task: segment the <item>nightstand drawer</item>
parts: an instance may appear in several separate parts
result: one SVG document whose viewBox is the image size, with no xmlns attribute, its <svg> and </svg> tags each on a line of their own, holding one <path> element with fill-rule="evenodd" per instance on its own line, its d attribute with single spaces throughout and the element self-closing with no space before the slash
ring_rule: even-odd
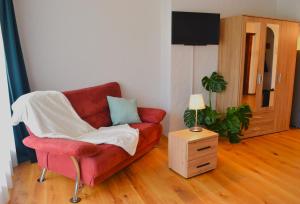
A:
<svg viewBox="0 0 300 204">
<path fill-rule="evenodd" d="M 194 142 L 192 143 L 188 143 L 188 160 L 193 160 L 206 155 L 211 154 L 216 152 L 216 150 L 218 142 L 218 138 L 216 136 L 215 138 L 199 141 Z"/>
<path fill-rule="evenodd" d="M 211 170 L 216 168 L 217 162 L 217 157 L 216 153 L 214 154 L 208 155 L 201 158 L 195 160 L 189 161 L 188 166 L 188 177 L 194 176 Z"/>
</svg>

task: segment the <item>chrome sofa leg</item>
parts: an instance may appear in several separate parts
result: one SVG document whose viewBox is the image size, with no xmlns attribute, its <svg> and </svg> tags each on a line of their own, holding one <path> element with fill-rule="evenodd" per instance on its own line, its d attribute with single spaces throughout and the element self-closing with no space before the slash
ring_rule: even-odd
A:
<svg viewBox="0 0 300 204">
<path fill-rule="evenodd" d="M 73 195 L 71 199 L 70 200 L 71 203 L 77 203 L 81 201 L 81 199 L 82 198 L 78 197 L 78 193 L 80 185 L 80 170 L 78 162 L 76 158 L 72 156 L 70 157 L 72 161 L 76 171 L 76 179 L 74 189 Z"/>
<path fill-rule="evenodd" d="M 37 180 L 40 184 L 41 183 L 45 181 L 45 177 L 47 170 L 46 168 L 43 168 L 40 176 Z"/>
</svg>

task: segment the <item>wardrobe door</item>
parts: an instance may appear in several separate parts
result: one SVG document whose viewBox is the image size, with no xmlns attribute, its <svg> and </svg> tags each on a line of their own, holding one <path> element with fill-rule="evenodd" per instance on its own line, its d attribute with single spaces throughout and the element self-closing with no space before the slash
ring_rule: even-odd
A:
<svg viewBox="0 0 300 204">
<path fill-rule="evenodd" d="M 249 129 L 244 132 L 244 137 L 251 137 L 271 133 L 275 131 L 275 123 L 274 119 L 275 115 L 275 102 L 276 104 L 275 95 L 275 76 L 277 68 L 277 54 L 279 38 L 279 24 L 275 24 L 272 20 L 259 18 L 250 18 L 246 25 L 245 58 L 244 67 L 243 86 L 243 90 L 241 104 L 245 103 L 251 106 L 253 113 L 253 118 L 251 119 Z"/>
<path fill-rule="evenodd" d="M 244 52 L 245 25 L 243 16 L 238 16 L 236 17 L 232 17 L 221 19 L 220 30 L 219 60 L 218 65 L 218 72 L 224 76 L 225 80 L 229 82 L 224 92 L 217 94 L 216 109 L 220 112 L 226 112 L 228 107 L 237 106 L 240 104 L 240 89 L 241 77 L 240 79 L 241 71 L 241 67 L 243 62 Z"/>
<path fill-rule="evenodd" d="M 291 22 L 282 21 L 280 27 L 280 36 L 278 56 L 279 56 L 278 61 L 278 67 L 276 85 L 277 89 L 275 109 L 276 111 L 275 123 L 276 131 L 281 131 L 288 130 L 290 125 L 290 119 L 292 102 L 294 83 L 294 79 L 296 62 L 296 58 L 297 40 L 299 32 L 299 28 L 297 23 Z"/>
<path fill-rule="evenodd" d="M 264 26 L 262 22 L 251 20 L 248 19 L 246 23 L 245 35 L 244 58 L 244 64 L 242 67 L 243 72 L 242 79 L 242 85 L 241 104 L 248 104 L 253 112 L 257 112 L 259 108 L 259 99 L 258 101 L 260 90 L 259 92 L 260 86 L 257 82 L 258 77 L 260 72 L 261 62 L 261 56 L 263 53 L 262 48 L 262 44 L 264 33 Z"/>
<path fill-rule="evenodd" d="M 260 68 L 258 72 L 258 76 L 257 81 L 259 87 L 258 102 L 259 106 L 258 111 L 269 112 L 273 114 L 270 119 L 274 120 L 275 112 L 276 95 L 277 91 L 276 86 L 276 74 L 278 70 L 278 57 L 280 33 L 280 22 L 272 20 L 265 20 L 264 24 L 264 28 L 261 51 L 262 49 L 263 53 L 261 56 Z"/>
</svg>

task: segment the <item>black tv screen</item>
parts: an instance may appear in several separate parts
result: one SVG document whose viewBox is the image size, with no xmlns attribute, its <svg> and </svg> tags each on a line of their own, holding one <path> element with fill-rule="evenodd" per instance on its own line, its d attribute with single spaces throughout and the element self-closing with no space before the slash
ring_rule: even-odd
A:
<svg viewBox="0 0 300 204">
<path fill-rule="evenodd" d="M 172 44 L 196 45 L 206 45 L 210 44 L 214 45 L 219 43 L 220 18 L 220 14 L 204 13 L 185 12 L 181 12 L 175 11 L 177 12 L 172 12 Z"/>
</svg>

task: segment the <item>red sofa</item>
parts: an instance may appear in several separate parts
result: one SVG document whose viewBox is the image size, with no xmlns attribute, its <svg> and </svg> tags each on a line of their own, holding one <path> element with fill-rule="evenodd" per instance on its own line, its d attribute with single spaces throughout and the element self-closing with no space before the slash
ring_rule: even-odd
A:
<svg viewBox="0 0 300 204">
<path fill-rule="evenodd" d="M 23 140 L 24 144 L 29 147 L 35 149 L 39 166 L 44 169 L 39 181 L 43 181 L 47 169 L 73 179 L 80 179 L 83 184 L 92 186 L 106 179 L 112 175 L 130 164 L 151 150 L 159 141 L 162 134 L 162 127 L 160 123 L 163 119 L 165 115 L 165 111 L 159 109 L 145 108 L 138 108 L 138 112 L 142 122 L 137 124 L 129 124 L 134 128 L 138 128 L 140 132 L 138 147 L 134 156 L 131 156 L 121 148 L 110 144 L 102 144 L 98 145 L 77 141 L 62 139 L 41 138 L 36 136 L 29 130 L 30 135 Z M 95 128 L 112 125 L 109 109 L 106 96 L 122 97 L 119 83 L 113 82 L 107 84 L 94 87 L 71 91 L 64 92 L 65 96 L 69 99 L 73 107 L 82 119 L 86 121 Z M 75 170 L 77 164 L 79 169 Z M 74 159 L 76 160 L 74 164 Z"/>
</svg>

